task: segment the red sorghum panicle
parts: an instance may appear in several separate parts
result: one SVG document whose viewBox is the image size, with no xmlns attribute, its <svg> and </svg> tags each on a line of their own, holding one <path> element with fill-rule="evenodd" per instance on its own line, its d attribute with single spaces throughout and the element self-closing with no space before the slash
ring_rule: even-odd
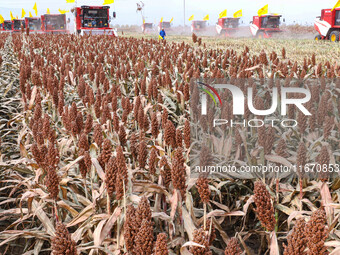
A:
<svg viewBox="0 0 340 255">
<path fill-rule="evenodd" d="M 112 147 L 111 143 L 109 139 L 105 139 L 103 143 L 102 150 L 98 158 L 98 160 L 103 169 L 104 168 L 106 163 L 108 162 L 110 158 L 112 153 L 111 151 Z"/>
<path fill-rule="evenodd" d="M 126 219 L 124 223 L 124 239 L 127 251 L 131 253 L 132 254 L 136 254 L 134 253 L 135 243 L 135 237 L 138 232 L 139 228 L 137 225 L 136 218 L 136 211 L 133 205 L 128 205 L 127 208 L 126 215 Z"/>
<path fill-rule="evenodd" d="M 176 129 L 174 125 L 171 120 L 168 120 L 165 129 L 164 134 L 164 138 L 166 145 L 173 147 L 171 148 L 176 148 Z"/>
<path fill-rule="evenodd" d="M 286 139 L 281 138 L 279 141 L 277 146 L 275 150 L 276 154 L 284 158 L 286 158 L 290 155 L 287 152 L 287 146 L 285 140 Z"/>
<path fill-rule="evenodd" d="M 208 203 L 210 198 L 210 192 L 211 194 L 209 187 L 209 181 L 206 177 L 200 176 L 197 181 L 196 184 L 199 194 L 203 203 Z"/>
<path fill-rule="evenodd" d="M 319 174 L 319 179 L 324 182 L 328 180 L 329 176 L 329 171 L 328 173 L 329 167 L 330 157 L 326 146 L 322 146 L 320 154 L 318 155 L 317 160 L 318 164 L 320 165 L 322 170 Z"/>
<path fill-rule="evenodd" d="M 130 149 L 132 157 L 136 160 L 137 158 L 138 153 L 137 152 L 137 138 L 135 133 L 133 133 L 130 138 Z"/>
<path fill-rule="evenodd" d="M 182 131 L 179 129 L 177 129 L 176 132 L 176 145 L 179 147 L 183 147 L 183 140 Z"/>
<path fill-rule="evenodd" d="M 152 114 L 151 123 L 151 132 L 153 137 L 156 138 L 157 138 L 159 131 L 159 124 L 158 122 L 156 113 L 154 113 Z"/>
<path fill-rule="evenodd" d="M 300 142 L 297 152 L 297 165 L 298 169 L 296 170 L 300 171 L 297 173 L 301 176 L 303 176 L 304 172 L 304 168 L 306 164 L 306 155 L 307 151 L 304 143 L 302 142 Z"/>
<path fill-rule="evenodd" d="M 136 254 L 141 255 L 151 255 L 153 251 L 153 246 L 154 242 L 153 237 L 153 227 L 151 222 L 146 219 L 144 219 L 135 238 L 135 250 Z"/>
<path fill-rule="evenodd" d="M 149 171 L 150 175 L 154 175 L 156 171 L 155 163 L 157 156 L 157 152 L 155 148 L 152 148 L 150 155 L 148 164 L 149 168 Z"/>
<path fill-rule="evenodd" d="M 47 174 L 45 178 L 45 184 L 47 187 L 47 189 L 52 199 L 56 200 L 58 198 L 59 188 L 59 176 L 58 176 L 54 167 L 48 167 L 47 172 Z"/>
<path fill-rule="evenodd" d="M 94 140 L 99 148 L 101 147 L 103 141 L 103 137 L 101 125 L 99 124 L 97 124 L 94 129 L 94 135 L 93 133 Z"/>
<path fill-rule="evenodd" d="M 175 150 L 174 155 L 172 160 L 171 177 L 174 188 L 180 191 L 182 196 L 183 201 L 185 199 L 186 187 L 186 170 L 184 165 L 183 150 L 183 149 L 179 147 Z"/>
<path fill-rule="evenodd" d="M 274 209 L 272 203 L 270 194 L 266 188 L 262 181 L 256 181 L 254 187 L 254 199 L 256 206 L 256 212 L 257 216 L 261 223 L 263 227 L 267 229 L 267 231 L 271 231 L 275 230 L 276 220 L 274 216 Z"/>
<path fill-rule="evenodd" d="M 109 160 L 108 163 L 107 165 L 106 163 L 105 174 L 105 182 L 107 190 L 109 196 L 112 197 L 113 194 L 115 190 L 116 178 L 116 177 L 118 170 L 117 165 L 116 158 L 112 156 Z"/>
<path fill-rule="evenodd" d="M 76 255 L 78 254 L 76 246 L 76 242 L 72 240 L 71 236 L 65 225 L 63 223 L 57 222 L 56 224 L 56 228 L 55 237 L 52 238 L 51 243 L 52 255 Z"/>
<path fill-rule="evenodd" d="M 231 238 L 227 245 L 226 249 L 225 250 L 225 255 L 241 255 L 242 251 L 236 238 Z"/>
<path fill-rule="evenodd" d="M 190 139 L 190 124 L 189 120 L 187 120 L 185 121 L 184 130 L 184 139 L 185 147 L 188 148 L 189 148 L 191 144 Z"/>
<path fill-rule="evenodd" d="M 327 221 L 326 217 L 326 213 L 323 207 L 313 212 L 313 213 L 310 219 L 306 225 L 306 230 L 307 246 L 309 249 L 308 255 L 326 255 L 328 254 L 327 249 L 328 248 L 324 245 L 329 233 L 328 234 L 328 229 L 326 226 Z"/>
<path fill-rule="evenodd" d="M 306 228 L 306 224 L 304 219 L 301 218 L 297 220 L 293 229 L 287 238 L 287 245 L 283 243 L 284 249 L 284 255 L 305 255 L 306 253 L 305 251 L 307 243 Z"/>
<path fill-rule="evenodd" d="M 168 255 L 167 242 L 167 237 L 165 233 L 161 233 L 157 235 L 157 238 L 155 246 L 155 251 L 154 255 Z"/>
<path fill-rule="evenodd" d="M 142 140 L 139 145 L 138 152 L 138 160 L 140 168 L 145 168 L 147 157 L 147 146 L 144 140 Z"/>
<path fill-rule="evenodd" d="M 204 248 L 196 246 L 191 246 L 190 248 L 190 252 L 194 255 L 212 255 L 212 253 L 209 248 L 209 242 L 208 231 L 206 231 L 202 228 L 199 228 L 199 229 L 194 230 L 193 236 L 193 240 L 194 242 L 204 246 Z"/>
<path fill-rule="evenodd" d="M 151 212 L 150 205 L 147 198 L 144 196 L 143 196 L 140 201 L 138 205 L 137 211 L 136 214 L 136 222 L 138 227 L 140 227 L 143 220 L 147 220 L 147 221 L 151 222 L 151 217 L 152 213 Z"/>
<path fill-rule="evenodd" d="M 119 131 L 119 139 L 121 146 L 125 146 L 126 144 L 127 139 L 126 138 L 126 133 L 125 129 L 123 125 L 121 125 Z"/>
</svg>

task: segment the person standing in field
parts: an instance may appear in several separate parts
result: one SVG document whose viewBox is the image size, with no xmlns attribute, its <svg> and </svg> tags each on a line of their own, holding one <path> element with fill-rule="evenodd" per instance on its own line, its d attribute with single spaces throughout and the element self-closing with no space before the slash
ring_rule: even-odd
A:
<svg viewBox="0 0 340 255">
<path fill-rule="evenodd" d="M 163 40 L 165 39 L 166 34 L 164 29 L 162 29 L 159 34 L 159 38 Z"/>
</svg>

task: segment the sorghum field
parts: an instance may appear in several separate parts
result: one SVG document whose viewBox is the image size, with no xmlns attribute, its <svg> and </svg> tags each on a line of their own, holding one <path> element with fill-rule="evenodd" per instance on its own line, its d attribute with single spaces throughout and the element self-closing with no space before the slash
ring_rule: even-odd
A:
<svg viewBox="0 0 340 255">
<path fill-rule="evenodd" d="M 158 41 L 149 37 L 114 37 L 100 36 L 0 34 L 0 167 L 1 171 L 0 200 L 0 250 L 2 254 L 125 254 L 142 255 L 191 254 L 195 255 L 212 254 L 241 255 L 261 254 L 308 255 L 340 254 L 340 202 L 340 177 L 329 179 L 326 175 L 307 178 L 302 175 L 287 179 L 250 178 L 250 179 L 191 177 L 189 155 L 194 146 L 191 137 L 190 102 L 197 91 L 190 84 L 191 78 L 244 78 L 248 85 L 279 77 L 287 81 L 315 79 L 319 81 L 312 91 L 312 103 L 308 105 L 314 117 L 297 116 L 300 120 L 298 128 L 284 132 L 265 127 L 252 134 L 237 130 L 226 143 L 231 154 L 236 153 L 239 161 L 249 156 L 252 164 L 259 164 L 263 159 L 272 160 L 279 164 L 296 163 L 301 166 L 313 162 L 327 164 L 340 162 L 339 134 L 340 86 L 339 45 L 309 40 L 288 40 L 220 39 L 174 36 L 165 41 Z M 205 162 L 211 155 L 201 153 L 200 160 Z M 267 103 L 256 100 L 259 107 Z"/>
</svg>

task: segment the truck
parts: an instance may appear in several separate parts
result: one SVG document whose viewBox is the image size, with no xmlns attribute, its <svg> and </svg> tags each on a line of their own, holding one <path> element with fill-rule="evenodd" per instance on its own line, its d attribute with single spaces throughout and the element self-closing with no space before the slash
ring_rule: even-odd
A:
<svg viewBox="0 0 340 255">
<path fill-rule="evenodd" d="M 76 7 L 74 12 L 75 18 L 75 25 L 77 34 L 82 35 L 88 34 L 97 35 L 106 35 L 117 36 L 117 31 L 113 28 L 110 27 L 110 22 L 111 20 L 109 11 L 111 6 L 84 6 L 86 5 L 80 7 Z M 113 11 L 113 18 L 116 18 L 116 13 Z"/>
<path fill-rule="evenodd" d="M 64 14 L 45 14 L 41 16 L 41 28 L 43 33 L 52 34 L 66 34 L 68 33 L 66 21 L 66 15 Z"/>
<path fill-rule="evenodd" d="M 261 38 L 270 38 L 275 34 L 282 32 L 283 32 L 280 28 L 281 19 L 282 15 L 276 14 L 264 14 L 266 15 L 257 16 L 253 16 L 253 21 L 251 22 L 250 29 L 251 33 L 254 37 Z"/>
<path fill-rule="evenodd" d="M 340 7 L 336 8 L 330 9 L 322 9 L 321 12 L 321 16 L 317 17 L 316 18 L 314 22 L 314 26 L 315 30 L 319 33 L 315 37 L 315 41 L 324 40 L 329 40 L 332 42 L 338 42 L 339 40 L 340 26 Z"/>
<path fill-rule="evenodd" d="M 226 17 L 222 18 L 219 18 L 217 23 L 216 24 L 216 31 L 218 35 L 224 36 L 228 37 L 233 35 L 239 28 L 239 22 L 240 18 Z"/>
<path fill-rule="evenodd" d="M 193 20 L 191 26 L 191 32 L 195 32 L 197 33 L 205 31 L 207 28 L 207 21 L 203 20 Z"/>
<path fill-rule="evenodd" d="M 15 33 L 21 32 L 21 27 L 22 25 L 25 29 L 25 20 L 23 19 L 13 19 L 12 22 L 12 32 Z"/>
<path fill-rule="evenodd" d="M 42 33 L 42 25 L 41 18 L 39 17 L 25 17 L 25 25 L 26 29 L 28 27 L 31 33 Z"/>
</svg>

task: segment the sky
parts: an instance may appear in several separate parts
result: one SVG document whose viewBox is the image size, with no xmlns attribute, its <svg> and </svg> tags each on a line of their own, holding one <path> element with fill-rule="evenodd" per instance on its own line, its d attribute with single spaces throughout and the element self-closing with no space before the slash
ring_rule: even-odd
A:
<svg viewBox="0 0 340 255">
<path fill-rule="evenodd" d="M 316 16 L 320 15 L 321 9 L 332 8 L 335 4 L 337 0 L 325 0 L 321 1 L 317 0 L 236 0 L 185 0 L 185 22 L 187 26 L 191 22 L 187 20 L 192 14 L 197 19 L 201 19 L 208 13 L 211 19 L 207 22 L 211 25 L 215 24 L 218 18 L 218 14 L 227 8 L 228 16 L 230 16 L 239 9 L 243 9 L 243 16 L 241 21 L 244 25 L 248 25 L 254 15 L 256 15 L 258 10 L 266 4 L 269 4 L 269 12 L 282 14 L 287 24 L 292 24 L 296 23 L 304 25 L 312 25 Z M 173 25 L 183 25 L 184 17 L 184 0 L 143 0 L 144 4 L 144 13 L 146 22 L 158 23 L 163 16 L 165 21 L 169 21 L 173 16 Z M 45 14 L 48 7 L 52 13 L 58 13 L 58 8 L 68 10 L 75 6 L 75 4 L 67 4 L 65 0 L 0 0 L 0 13 L 5 19 L 9 19 L 11 10 L 14 16 L 21 16 L 21 8 L 24 8 L 27 17 L 30 10 L 34 16 L 33 6 L 36 1 L 38 10 L 38 15 Z M 142 22 L 141 14 L 136 12 L 136 6 L 137 0 L 115 0 L 114 4 L 110 5 L 110 12 L 116 11 L 117 18 L 111 24 L 128 25 L 140 25 Z M 83 5 L 102 5 L 105 0 L 77 0 L 78 6 Z M 69 12 L 68 16 L 73 19 L 72 15 Z"/>
</svg>

